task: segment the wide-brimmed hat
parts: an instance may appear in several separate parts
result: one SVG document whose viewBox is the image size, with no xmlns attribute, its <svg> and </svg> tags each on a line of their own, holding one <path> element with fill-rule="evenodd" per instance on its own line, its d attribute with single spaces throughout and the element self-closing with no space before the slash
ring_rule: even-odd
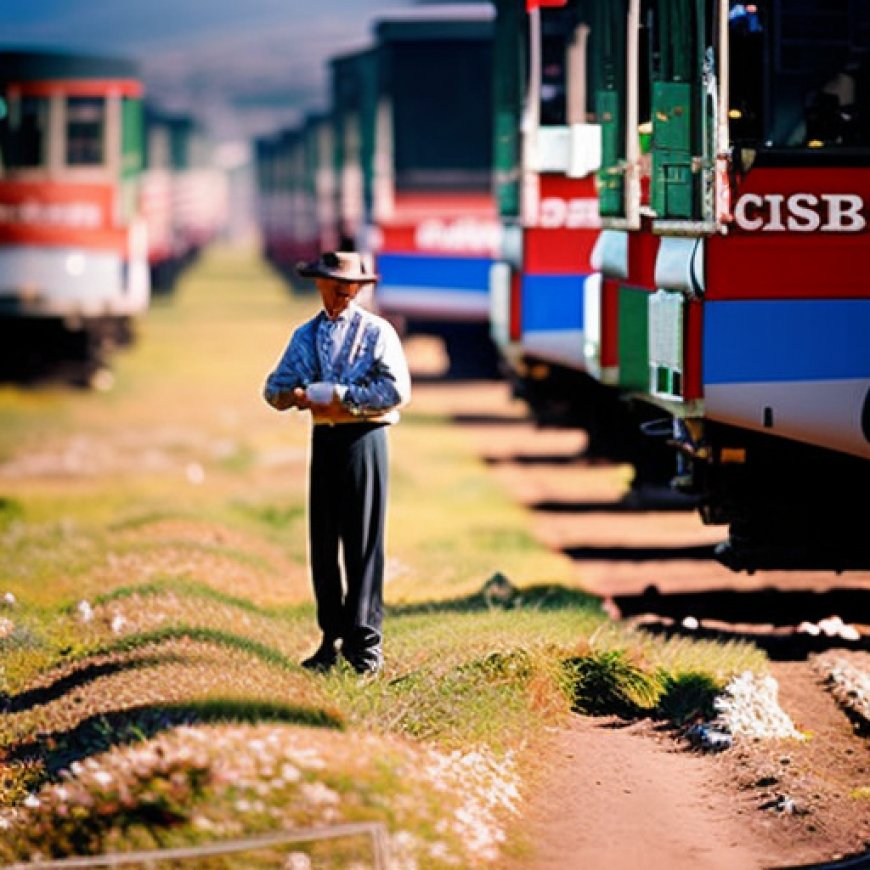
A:
<svg viewBox="0 0 870 870">
<path fill-rule="evenodd" d="M 310 262 L 301 262 L 297 264 L 296 271 L 300 276 L 308 278 L 327 278 L 344 282 L 361 283 L 369 283 L 379 281 L 379 276 L 368 269 L 365 261 L 362 255 L 356 252 L 338 252 L 323 252 L 317 260 Z"/>
</svg>

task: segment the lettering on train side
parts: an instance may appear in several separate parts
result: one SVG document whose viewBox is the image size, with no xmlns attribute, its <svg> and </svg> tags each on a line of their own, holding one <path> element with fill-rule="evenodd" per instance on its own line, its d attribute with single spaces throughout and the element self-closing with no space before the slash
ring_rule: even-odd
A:
<svg viewBox="0 0 870 870">
<path fill-rule="evenodd" d="M 552 229 L 558 228 L 579 229 L 587 228 L 595 229 L 600 227 L 599 204 L 597 198 L 577 198 L 565 199 L 558 197 L 543 197 L 540 202 L 538 220 L 538 225 L 543 228 Z"/>
<path fill-rule="evenodd" d="M 491 254 L 499 249 L 501 233 L 501 226 L 498 222 L 469 218 L 461 218 L 453 220 L 431 219 L 425 220 L 418 225 L 415 232 L 415 243 L 418 250 L 425 251 L 444 251 L 487 254 Z"/>
<path fill-rule="evenodd" d="M 739 197 L 734 208 L 734 221 L 743 231 L 780 232 L 822 232 L 853 233 L 863 231 L 868 223 L 864 214 L 865 204 L 863 198 L 856 194 L 830 194 L 796 193 L 791 195 L 746 193 Z"/>
</svg>

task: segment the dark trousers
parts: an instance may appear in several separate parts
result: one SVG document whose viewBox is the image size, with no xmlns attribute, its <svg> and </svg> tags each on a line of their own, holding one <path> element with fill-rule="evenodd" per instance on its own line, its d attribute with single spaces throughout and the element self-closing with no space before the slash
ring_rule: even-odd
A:
<svg viewBox="0 0 870 870">
<path fill-rule="evenodd" d="M 327 638 L 342 639 L 345 655 L 379 654 L 382 637 L 385 521 L 388 473 L 387 426 L 379 424 L 316 425 L 313 431 L 309 488 L 309 524 L 311 571 L 316 600 L 318 624 Z M 340 550 L 344 568 L 344 584 L 340 564 Z"/>
</svg>

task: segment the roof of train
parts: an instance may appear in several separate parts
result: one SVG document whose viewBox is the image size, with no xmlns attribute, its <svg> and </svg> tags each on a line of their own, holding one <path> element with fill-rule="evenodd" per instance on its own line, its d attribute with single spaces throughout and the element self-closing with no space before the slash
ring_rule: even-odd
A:
<svg viewBox="0 0 870 870">
<path fill-rule="evenodd" d="M 468 5 L 448 4 L 428 5 L 386 11 L 373 15 L 373 31 L 378 41 L 441 39 L 483 38 L 492 34 L 495 11 L 490 3 L 477 3 Z"/>
<path fill-rule="evenodd" d="M 50 79 L 136 79 L 140 76 L 136 64 L 129 60 L 122 58 L 37 50 L 16 50 L 14 51 L 0 51 L 0 81 L 36 81 Z"/>
</svg>

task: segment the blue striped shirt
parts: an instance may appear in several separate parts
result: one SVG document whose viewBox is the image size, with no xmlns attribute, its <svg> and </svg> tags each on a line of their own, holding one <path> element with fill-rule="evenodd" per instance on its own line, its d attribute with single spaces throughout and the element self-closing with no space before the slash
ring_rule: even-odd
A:
<svg viewBox="0 0 870 870">
<path fill-rule="evenodd" d="M 276 368 L 267 378 L 263 397 L 274 406 L 279 394 L 300 387 L 304 389 L 315 383 L 326 382 L 334 385 L 336 393 L 348 410 L 361 416 L 385 416 L 386 422 L 393 423 L 399 419 L 398 409 L 410 400 L 411 382 L 405 355 L 397 333 L 389 322 L 352 302 L 334 324 L 335 345 L 332 353 L 324 352 L 323 335 L 328 323 L 326 313 L 322 311 L 296 329 Z"/>
</svg>

